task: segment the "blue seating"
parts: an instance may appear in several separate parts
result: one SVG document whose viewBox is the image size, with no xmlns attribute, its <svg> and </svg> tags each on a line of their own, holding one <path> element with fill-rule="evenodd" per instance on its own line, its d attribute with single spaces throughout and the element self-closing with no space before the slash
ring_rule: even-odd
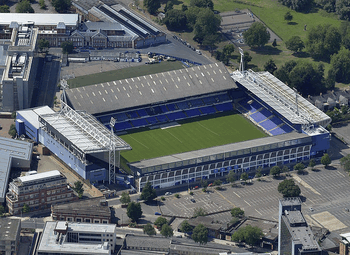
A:
<svg viewBox="0 0 350 255">
<path fill-rule="evenodd" d="M 158 121 L 162 123 L 163 122 L 167 122 L 168 120 L 168 118 L 164 115 L 159 115 L 155 117 L 159 120 Z"/>
<path fill-rule="evenodd" d="M 192 107 L 197 107 L 205 105 L 204 104 L 202 100 L 200 99 L 192 99 L 194 100 L 190 100 L 190 103 Z"/>
<path fill-rule="evenodd" d="M 229 98 L 228 94 L 220 94 L 222 95 L 218 95 L 217 98 L 220 98 L 218 99 L 222 102 L 228 101 L 231 101 L 230 96 Z"/>
<path fill-rule="evenodd" d="M 181 112 L 176 112 L 168 113 L 167 116 L 170 121 L 172 121 L 186 118 L 187 117 L 184 112 L 180 111 Z"/>
<path fill-rule="evenodd" d="M 149 116 L 150 114 L 151 116 L 154 115 L 161 114 L 162 112 L 161 108 L 159 106 L 156 106 L 148 108 L 145 109 Z"/>
<path fill-rule="evenodd" d="M 200 109 L 203 114 L 212 114 L 216 113 L 216 110 L 211 106 L 204 106 L 206 107 L 201 107 Z"/>
<path fill-rule="evenodd" d="M 197 108 L 193 109 L 189 109 L 184 112 L 186 113 L 188 117 L 194 117 L 199 116 L 201 115 L 201 111 L 200 113 L 199 109 L 195 109 Z"/>
<path fill-rule="evenodd" d="M 233 110 L 233 106 L 231 102 L 229 102 L 225 103 L 219 104 L 215 106 L 218 111 L 228 111 Z"/>
<path fill-rule="evenodd" d="M 130 119 L 134 119 L 139 118 L 139 117 L 136 111 L 128 111 L 130 112 L 126 112 L 126 114 L 129 118 Z"/>
<path fill-rule="evenodd" d="M 164 113 L 168 112 L 168 110 L 166 106 L 167 105 L 161 105 L 160 107 L 162 112 Z"/>
<path fill-rule="evenodd" d="M 99 121 L 102 123 L 109 123 L 111 118 L 111 116 L 101 116 L 103 117 L 98 117 Z"/>
<path fill-rule="evenodd" d="M 127 122 L 122 122 L 116 123 L 115 128 L 118 131 L 123 131 L 129 129 L 133 128 L 132 127 L 132 126 L 129 122 L 125 121 Z"/>
<path fill-rule="evenodd" d="M 167 104 L 167 109 L 168 107 L 169 111 L 174 111 L 178 109 L 176 105 L 174 104 Z"/>
<path fill-rule="evenodd" d="M 285 124 L 286 125 L 281 126 L 281 130 L 282 129 L 287 133 L 294 131 L 293 130 L 291 127 Z"/>
<path fill-rule="evenodd" d="M 276 126 L 277 126 L 283 123 L 283 121 L 275 116 L 274 117 L 270 119 L 270 120 L 276 124 Z"/>
<path fill-rule="evenodd" d="M 259 123 L 264 129 L 268 131 L 269 130 L 276 128 L 277 126 L 275 123 L 268 119 L 266 119 L 266 120 L 260 123 Z"/>
<path fill-rule="evenodd" d="M 148 123 L 152 125 L 158 123 L 158 119 L 157 121 L 156 117 L 149 117 L 146 119 Z"/>
<path fill-rule="evenodd" d="M 179 102 L 175 104 L 177 105 L 179 109 L 186 109 L 190 108 L 190 107 L 187 101 L 183 102 Z"/>
<path fill-rule="evenodd" d="M 145 109 L 140 109 L 138 110 L 137 111 L 138 115 L 141 117 L 148 116 L 148 115 Z"/>
<path fill-rule="evenodd" d="M 258 123 L 266 119 L 266 116 L 264 115 L 260 112 L 256 112 L 250 115 L 250 117 L 255 121 Z"/>
<path fill-rule="evenodd" d="M 136 120 L 132 120 L 131 122 L 134 127 L 139 127 L 146 126 L 148 125 L 148 121 L 147 123 L 146 119 L 134 119 Z"/>
<path fill-rule="evenodd" d="M 213 104 L 217 102 L 214 96 L 209 96 L 211 97 L 207 97 L 203 98 L 204 103 L 208 105 L 209 105 Z"/>
<path fill-rule="evenodd" d="M 286 133 L 283 129 L 279 128 L 277 128 L 269 132 L 273 135 L 278 135 Z"/>
<path fill-rule="evenodd" d="M 128 118 L 125 113 L 118 113 L 113 116 L 113 117 L 119 121 L 123 121 L 127 119 Z"/>
</svg>

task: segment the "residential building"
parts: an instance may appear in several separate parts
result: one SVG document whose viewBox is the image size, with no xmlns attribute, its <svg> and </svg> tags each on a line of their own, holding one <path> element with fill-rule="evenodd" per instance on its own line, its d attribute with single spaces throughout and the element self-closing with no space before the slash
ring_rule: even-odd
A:
<svg viewBox="0 0 350 255">
<path fill-rule="evenodd" d="M 82 254 L 86 255 L 90 254 L 95 255 L 109 255 L 115 250 L 116 238 L 116 225 L 112 224 L 102 224 L 80 223 L 75 223 L 60 221 L 55 222 L 46 222 L 37 251 L 37 255 L 51 255 L 58 254 L 75 255 Z"/>
<path fill-rule="evenodd" d="M 287 198 L 279 200 L 279 227 L 278 250 L 278 254 L 281 255 L 289 254 L 292 255 L 302 255 L 306 254 L 311 255 L 321 255 L 322 251 L 317 242 L 301 211 L 301 201 L 299 197 L 293 198 Z"/>
<path fill-rule="evenodd" d="M 105 198 L 103 197 L 94 198 L 83 200 L 73 201 L 68 203 L 62 204 L 56 204 L 51 206 L 51 215 L 54 220 L 58 220 L 72 222 L 100 223 L 107 224 L 111 223 L 111 211 L 109 207 Z"/>
<path fill-rule="evenodd" d="M 20 219 L 0 218 L 0 254 L 9 255 L 17 255 L 19 250 L 20 235 L 21 229 L 21 221 Z"/>
<path fill-rule="evenodd" d="M 41 210 L 50 208 L 52 204 L 63 203 L 79 199 L 74 195 L 72 190 L 67 188 L 67 178 L 57 170 L 47 172 L 20 177 L 18 177 L 9 184 L 9 190 L 6 196 L 7 205 L 11 214 L 20 214 L 25 203 L 32 209 L 30 210 Z"/>
<path fill-rule="evenodd" d="M 341 238 L 342 238 L 340 242 L 339 243 L 339 254 L 342 255 L 349 255 L 350 253 L 350 232 L 348 233 L 340 234 Z"/>
</svg>

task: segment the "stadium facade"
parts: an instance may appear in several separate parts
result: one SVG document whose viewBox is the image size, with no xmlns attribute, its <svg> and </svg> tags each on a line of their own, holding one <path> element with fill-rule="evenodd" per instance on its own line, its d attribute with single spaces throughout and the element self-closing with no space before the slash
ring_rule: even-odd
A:
<svg viewBox="0 0 350 255">
<path fill-rule="evenodd" d="M 129 163 L 129 167 L 133 171 L 136 182 L 136 186 L 140 192 L 148 180 L 154 188 L 164 188 L 176 185 L 184 185 L 197 182 L 203 179 L 222 178 L 232 170 L 238 175 L 243 172 L 250 172 L 254 173 L 257 168 L 269 168 L 273 166 L 306 161 L 314 157 L 321 157 L 328 149 L 330 145 L 330 135 L 325 128 L 331 121 L 329 117 L 306 100 L 299 96 L 286 85 L 267 72 L 256 73 L 252 71 L 236 72 L 230 74 L 222 63 L 206 65 L 103 83 L 67 90 L 67 104 L 79 113 L 88 112 L 94 115 L 103 125 L 108 126 L 112 116 L 116 121 L 114 128 L 117 134 L 124 134 L 139 128 L 157 128 L 174 123 L 179 120 L 188 119 L 220 113 L 234 113 L 238 111 L 264 131 L 268 137 L 177 154 Z M 87 178 L 91 177 L 84 173 L 78 173 Z"/>
</svg>

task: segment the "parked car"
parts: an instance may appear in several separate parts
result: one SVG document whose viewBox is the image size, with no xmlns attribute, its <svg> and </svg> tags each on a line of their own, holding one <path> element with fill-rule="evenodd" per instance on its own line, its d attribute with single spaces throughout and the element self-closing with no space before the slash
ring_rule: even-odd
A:
<svg viewBox="0 0 350 255">
<path fill-rule="evenodd" d="M 166 196 L 171 195 L 172 195 L 172 192 L 166 192 L 165 194 Z"/>
<path fill-rule="evenodd" d="M 194 203 L 196 202 L 195 199 L 194 200 L 193 198 L 189 200 Z"/>
<path fill-rule="evenodd" d="M 161 213 L 157 212 L 155 212 L 155 215 L 161 215 Z"/>
</svg>

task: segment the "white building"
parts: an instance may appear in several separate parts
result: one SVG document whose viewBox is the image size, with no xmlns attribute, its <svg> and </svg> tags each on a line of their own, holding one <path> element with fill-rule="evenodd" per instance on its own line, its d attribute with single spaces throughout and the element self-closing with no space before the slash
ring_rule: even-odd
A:
<svg viewBox="0 0 350 255">
<path fill-rule="evenodd" d="M 87 254 L 100 255 L 110 255 L 113 250 L 114 252 L 116 241 L 116 225 L 112 224 L 101 224 L 79 223 L 75 223 L 60 221 L 56 222 L 46 222 L 40 243 L 36 254 L 41 255 L 65 254 L 74 255 L 82 254 L 89 255 Z"/>
</svg>

